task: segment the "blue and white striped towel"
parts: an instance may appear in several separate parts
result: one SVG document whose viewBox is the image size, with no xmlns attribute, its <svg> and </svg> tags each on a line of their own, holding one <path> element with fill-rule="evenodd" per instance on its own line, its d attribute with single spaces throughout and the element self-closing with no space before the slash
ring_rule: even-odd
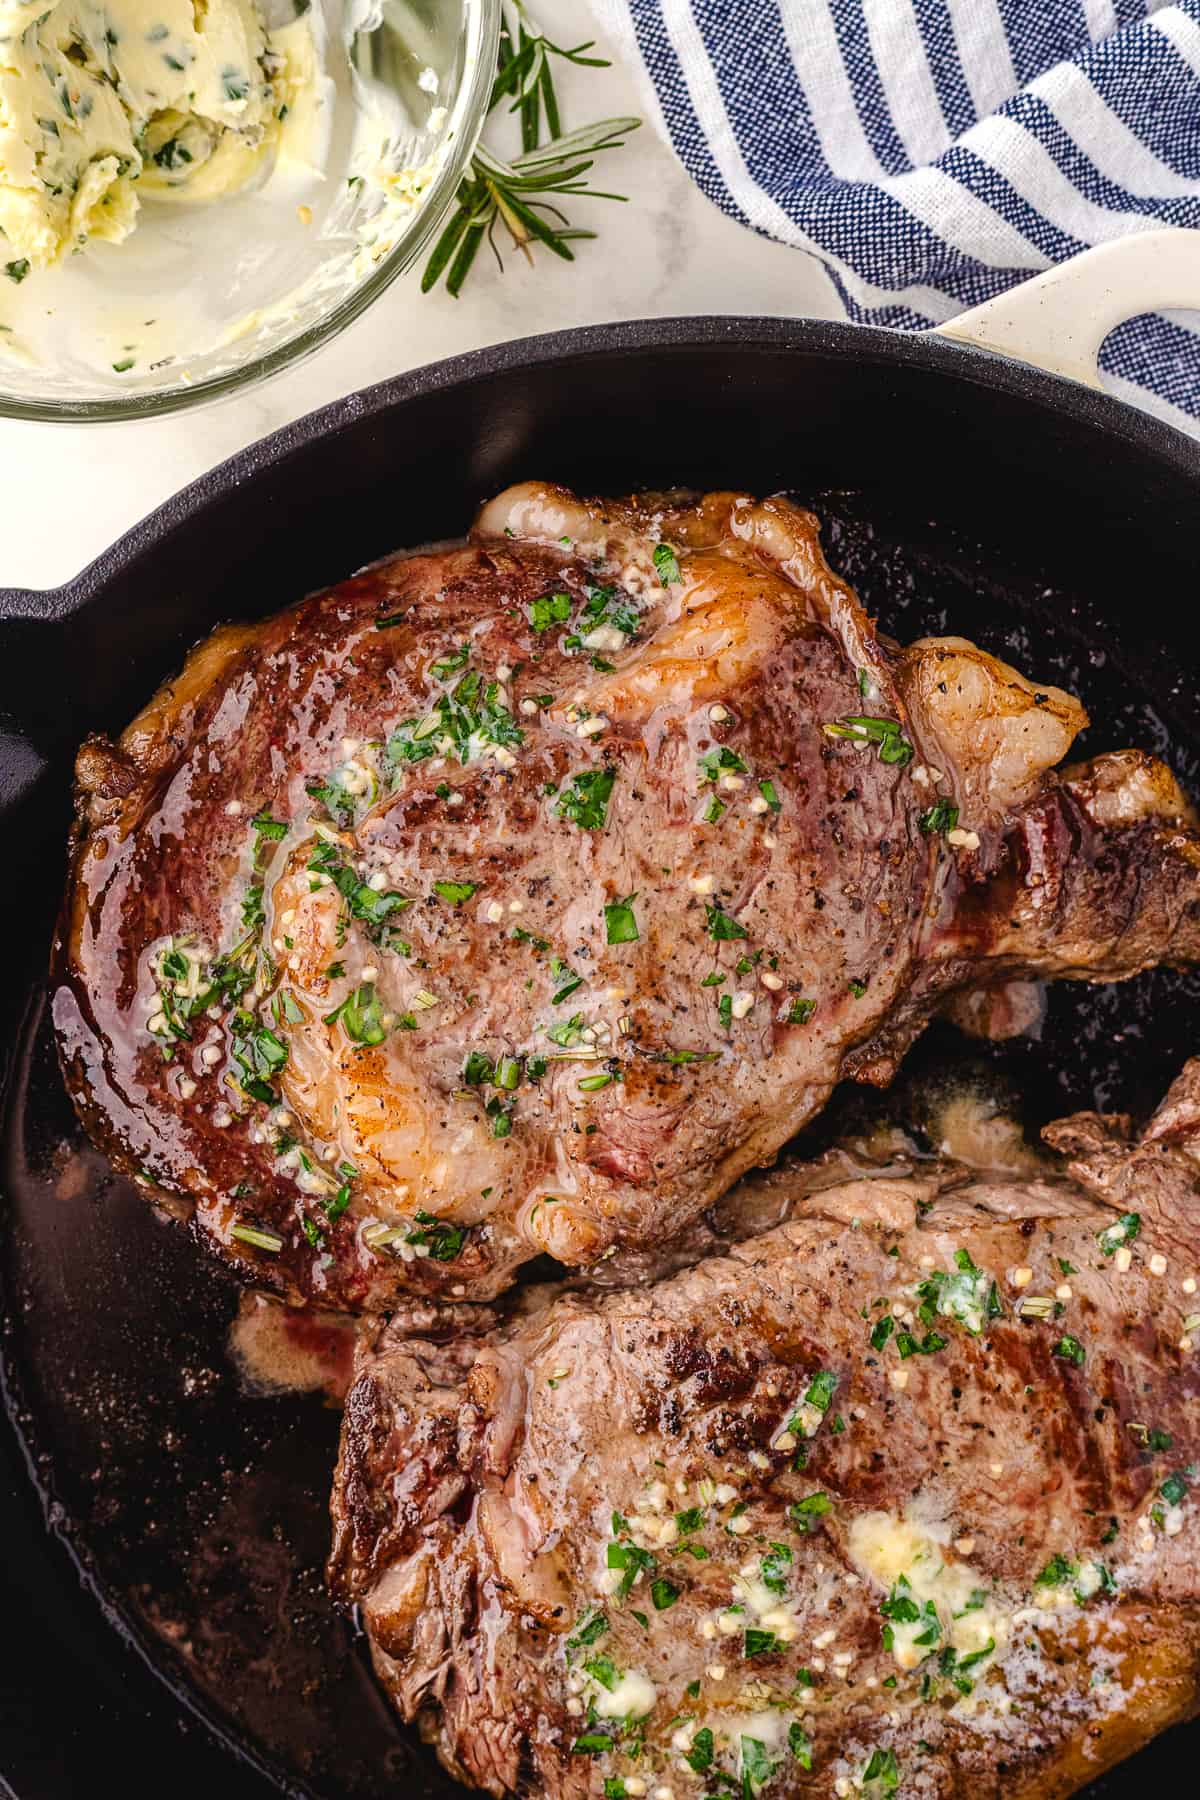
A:
<svg viewBox="0 0 1200 1800">
<path fill-rule="evenodd" d="M 741 222 L 822 258 L 853 319 L 916 330 L 938 322 L 1091 245 L 1166 223 L 1200 227 L 1200 0 L 816 0 L 592 0 L 609 40 L 647 75 L 647 102 L 684 166 L 711 200 Z M 1145 316 L 1112 333 L 1101 357 L 1108 385 L 1189 430 L 1200 432 L 1200 315 Z"/>
</svg>

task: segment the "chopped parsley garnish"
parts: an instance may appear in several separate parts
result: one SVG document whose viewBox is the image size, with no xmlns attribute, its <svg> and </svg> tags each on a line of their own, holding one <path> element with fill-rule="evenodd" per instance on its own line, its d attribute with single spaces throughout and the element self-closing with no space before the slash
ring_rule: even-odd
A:
<svg viewBox="0 0 1200 1800">
<path fill-rule="evenodd" d="M 875 1783 L 875 1792 L 880 1796 L 894 1795 L 899 1788 L 900 1771 L 894 1751 L 875 1748 L 864 1767 L 860 1779 L 863 1789 Z"/>
<path fill-rule="evenodd" d="M 660 543 L 655 546 L 653 553 L 653 563 L 661 583 L 664 587 L 681 582 L 681 572 L 676 553 L 672 547 L 665 543 Z"/>
<path fill-rule="evenodd" d="M 951 1681 L 959 1693 L 967 1697 L 974 1689 L 973 1681 L 965 1677 L 965 1671 L 974 1667 L 991 1655 L 996 1648 L 994 1638 L 989 1638 L 987 1642 L 977 1650 L 961 1655 L 953 1645 L 946 1645 L 938 1658 L 938 1673 Z"/>
<path fill-rule="evenodd" d="M 538 633 L 542 633 L 549 629 L 556 623 L 562 623 L 569 619 L 572 607 L 571 595 L 563 592 L 557 592 L 536 600 L 528 607 L 528 619 L 533 630 Z"/>
<path fill-rule="evenodd" d="M 577 1737 L 572 1746 L 572 1752 L 576 1754 L 600 1754 L 612 1750 L 614 1746 L 613 1739 L 605 1733 L 589 1732 Z"/>
<path fill-rule="evenodd" d="M 928 1599 L 918 1606 L 907 1578 L 901 1575 L 879 1608 L 881 1614 L 888 1622 L 882 1630 L 882 1643 L 885 1650 L 893 1651 L 895 1647 L 895 1624 L 920 1626 L 913 1636 L 912 1643 L 928 1652 L 937 1646 L 942 1636 L 941 1622 L 933 1601 Z"/>
<path fill-rule="evenodd" d="M 1104 1256 L 1111 1256 L 1123 1245 L 1131 1244 L 1137 1237 L 1140 1231 L 1141 1217 L 1138 1213 L 1131 1212 L 1120 1215 L 1115 1222 L 1099 1233 L 1097 1241 Z"/>
<path fill-rule="evenodd" d="M 639 940 L 639 931 L 632 904 L 638 895 L 631 894 L 624 899 L 606 904 L 604 910 L 607 944 L 615 945 Z"/>
<path fill-rule="evenodd" d="M 241 916 L 243 929 L 255 932 L 259 931 L 265 922 L 265 910 L 263 904 L 263 888 L 259 885 L 251 885 L 246 890 L 242 904 Z"/>
<path fill-rule="evenodd" d="M 937 1316 L 954 1318 L 973 1336 L 980 1336 L 988 1322 L 1002 1315 L 1003 1308 L 996 1282 L 985 1272 L 976 1267 L 967 1251 L 960 1248 L 955 1254 L 954 1272 L 937 1271 L 919 1284 L 917 1290 L 921 1303 L 917 1314 L 923 1325 L 929 1327 Z"/>
<path fill-rule="evenodd" d="M 407 616 L 405 612 L 401 611 L 376 618 L 373 625 L 376 630 L 383 630 L 394 626 L 402 622 Z"/>
<path fill-rule="evenodd" d="M 5 264 L 4 272 L 8 278 L 16 284 L 21 284 L 30 272 L 30 261 L 26 258 L 11 260 Z"/>
<path fill-rule="evenodd" d="M 349 827 L 355 820 L 360 797 L 353 794 L 335 772 L 324 781 L 307 782 L 305 790 L 308 795 L 322 804 L 331 818 L 341 827 Z"/>
<path fill-rule="evenodd" d="M 609 1692 L 614 1691 L 620 1678 L 618 1670 L 612 1660 L 606 1656 L 598 1656 L 584 1663 L 584 1671 Z"/>
<path fill-rule="evenodd" d="M 1184 1474 L 1180 1472 L 1175 1472 L 1166 1478 L 1160 1486 L 1160 1495 L 1171 1505 L 1181 1504 L 1187 1497 L 1190 1491 L 1188 1482 Z"/>
<path fill-rule="evenodd" d="M 788 1737 L 788 1745 L 793 1756 L 807 1772 L 812 1770 L 812 1742 L 799 1722 L 794 1722 L 789 1726 Z"/>
<path fill-rule="evenodd" d="M 348 865 L 341 861 L 335 847 L 321 840 L 308 861 L 309 871 L 328 876 L 344 899 L 351 917 L 367 924 L 369 936 L 373 942 L 386 942 L 384 928 L 393 914 L 403 910 L 412 904 L 412 900 L 393 890 L 377 891 Z"/>
<path fill-rule="evenodd" d="M 252 827 L 260 841 L 280 841 L 286 836 L 288 828 L 287 823 L 273 818 L 265 807 L 251 821 Z"/>
<path fill-rule="evenodd" d="M 584 771 L 571 775 L 569 784 L 560 791 L 553 804 L 553 808 L 560 818 L 566 819 L 583 829 L 596 830 L 605 827 L 609 801 L 615 781 L 615 770 L 605 768 Z"/>
<path fill-rule="evenodd" d="M 761 1580 L 771 1593 L 781 1596 L 787 1592 L 787 1572 L 793 1560 L 791 1551 L 784 1545 L 772 1543 L 768 1555 L 762 1558 L 760 1569 Z"/>
<path fill-rule="evenodd" d="M 470 644 L 464 642 L 458 648 L 432 664 L 430 672 L 436 680 L 444 682 L 451 676 L 466 667 L 470 657 Z"/>
<path fill-rule="evenodd" d="M 441 1219 L 421 1209 L 414 1216 L 418 1229 L 410 1232 L 405 1240 L 409 1245 L 428 1248 L 430 1259 L 441 1262 L 454 1261 L 461 1253 L 467 1234 L 466 1228 Z"/>
<path fill-rule="evenodd" d="M 551 980 L 558 984 L 551 998 L 551 1005 L 558 1006 L 583 985 L 583 977 L 579 975 L 558 957 L 552 957 L 550 965 Z"/>
<path fill-rule="evenodd" d="M 896 1345 L 902 1359 L 907 1359 L 914 1355 L 932 1355 L 947 1347 L 948 1340 L 939 1333 L 931 1331 L 926 1333 L 923 1339 L 919 1340 L 909 1331 L 900 1331 L 896 1337 Z"/>
<path fill-rule="evenodd" d="M 945 834 L 957 827 L 959 816 L 959 808 L 947 799 L 940 798 L 919 816 L 918 823 L 920 830 L 926 834 Z"/>
<path fill-rule="evenodd" d="M 651 1597 L 656 1611 L 662 1612 L 673 1606 L 679 1600 L 681 1590 L 664 1577 L 659 1577 L 651 1582 Z"/>
<path fill-rule="evenodd" d="M 759 782 L 758 786 L 762 797 L 767 803 L 771 811 L 780 812 L 782 805 L 773 782 L 768 779 Z"/>
<path fill-rule="evenodd" d="M 604 1613 L 599 1611 L 592 1614 L 572 1637 L 568 1639 L 567 1647 L 590 1646 L 609 1630 L 609 1623 Z"/>
<path fill-rule="evenodd" d="M 441 694 L 430 713 L 423 719 L 406 721 L 387 739 L 385 758 L 393 768 L 426 760 L 450 748 L 464 765 L 490 747 L 520 746 L 525 736 L 502 701 L 499 682 L 485 682 L 478 670 L 468 670 L 450 692 Z M 455 674 L 461 665 L 446 662 L 435 665 L 433 670 Z"/>
<path fill-rule="evenodd" d="M 654 1557 L 650 1553 L 631 1543 L 615 1541 L 607 1546 L 607 1568 L 621 1571 L 621 1579 L 614 1596 L 620 1601 L 627 1598 L 642 1572 L 653 1571 L 656 1565 Z M 618 1536 L 627 1530 L 626 1522 L 614 1513 L 614 1531 Z"/>
<path fill-rule="evenodd" d="M 340 1022 L 347 1035 L 353 1042 L 363 1045 L 377 1045 L 383 1042 L 387 1034 L 383 1022 L 383 1009 L 374 982 L 361 984 L 324 1018 L 324 1022 L 331 1025 Z"/>
<path fill-rule="evenodd" d="M 433 890 L 441 899 L 454 906 L 461 905 L 474 896 L 478 889 L 479 884 L 471 882 L 458 882 L 447 880 L 440 880 L 433 883 Z"/>
<path fill-rule="evenodd" d="M 807 1023 L 815 1012 L 817 1003 L 815 999 L 796 997 L 791 1000 L 785 1018 L 785 1023 L 802 1025 Z"/>
<path fill-rule="evenodd" d="M 813 1406 L 823 1413 L 827 1411 L 838 1383 L 838 1377 L 830 1370 L 819 1370 L 813 1379 L 805 1395 L 805 1403 Z"/>
<path fill-rule="evenodd" d="M 832 1501 L 825 1492 L 815 1492 L 788 1507 L 788 1518 L 799 1531 L 807 1534 L 811 1529 L 813 1519 L 827 1515 L 832 1509 Z"/>
<path fill-rule="evenodd" d="M 778 1645 L 778 1638 L 775 1632 L 758 1628 L 748 1628 L 744 1634 L 744 1656 L 749 1659 L 774 1653 Z"/>
<path fill-rule="evenodd" d="M 877 1351 L 882 1351 L 885 1347 L 895 1328 L 894 1318 L 889 1314 L 881 1318 L 875 1325 L 869 1335 L 869 1341 L 871 1348 Z"/>
<path fill-rule="evenodd" d="M 288 1046 L 265 1025 L 261 1025 L 251 1013 L 239 1010 L 231 1017 L 232 1055 L 241 1072 L 240 1084 L 248 1095 L 268 1105 L 276 1103 L 279 1095 L 272 1085 L 288 1062 Z"/>
<path fill-rule="evenodd" d="M 762 1741 L 743 1734 L 740 1738 L 740 1748 L 742 1775 L 742 1800 L 756 1800 L 756 1796 L 770 1783 L 775 1771 L 775 1765 Z"/>
<path fill-rule="evenodd" d="M 705 1727 L 697 1731 L 694 1735 L 689 1749 L 686 1753 L 686 1760 L 695 1772 L 702 1773 L 712 1765 L 714 1753 L 714 1737 L 711 1728 Z"/>
<path fill-rule="evenodd" d="M 862 715 L 846 715 L 837 721 L 824 724 L 822 728 L 826 736 L 876 745 L 879 759 L 883 763 L 903 766 L 911 760 L 913 753 L 912 745 L 904 738 L 898 721 Z"/>
<path fill-rule="evenodd" d="M 706 903 L 706 932 L 714 941 L 729 941 L 748 938 L 748 933 L 744 927 L 718 904 Z"/>
<path fill-rule="evenodd" d="M 1064 1334 L 1053 1347 L 1054 1356 L 1067 1361 L 1078 1367 L 1083 1367 L 1085 1360 L 1085 1349 L 1078 1339 L 1069 1334 Z"/>
<path fill-rule="evenodd" d="M 746 773 L 747 766 L 740 756 L 728 745 L 719 745 L 706 752 L 699 760 L 699 770 L 701 779 L 706 782 L 715 783 L 723 773 Z"/>
</svg>

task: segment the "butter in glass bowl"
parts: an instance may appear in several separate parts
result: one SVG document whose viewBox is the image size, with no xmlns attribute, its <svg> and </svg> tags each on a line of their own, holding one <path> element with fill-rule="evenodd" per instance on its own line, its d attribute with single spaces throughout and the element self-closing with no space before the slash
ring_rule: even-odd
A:
<svg viewBox="0 0 1200 1800">
<path fill-rule="evenodd" d="M 262 0 L 158 0 L 0 0 L 0 413 L 47 418 L 110 418 L 163 411 L 232 390 L 283 366 L 342 328 L 420 253 L 450 202 L 485 115 L 494 68 L 498 0 Z"/>
</svg>

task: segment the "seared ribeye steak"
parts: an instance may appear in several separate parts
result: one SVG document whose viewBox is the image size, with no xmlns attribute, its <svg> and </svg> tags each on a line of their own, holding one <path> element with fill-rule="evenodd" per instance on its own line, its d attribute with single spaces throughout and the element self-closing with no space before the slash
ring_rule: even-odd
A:
<svg viewBox="0 0 1200 1800">
<path fill-rule="evenodd" d="M 1068 1794 L 1196 1705 L 1200 1604 L 1196 1542 L 1200 1444 L 1200 1062 L 1193 1062 L 1139 1142 L 1122 1121 L 1088 1114 L 1048 1128 L 1056 1156 L 1045 1179 L 926 1165 L 822 1186 L 803 1165 L 749 1177 L 735 1193 L 784 1222 L 662 1283 L 614 1293 L 576 1289 L 516 1322 L 490 1322 L 485 1307 L 443 1308 L 440 1328 L 414 1331 L 399 1320 L 363 1337 L 346 1411 L 334 1499 L 333 1591 L 361 1608 L 380 1679 L 405 1719 L 418 1718 L 451 1770 L 496 1794 L 642 1796 L 920 1795 L 1002 1800 Z"/>
<path fill-rule="evenodd" d="M 351 1307 L 386 1305 L 407 1289 L 486 1299 L 537 1252 L 627 1278 L 749 1167 L 768 1161 L 846 1075 L 884 1082 L 932 1009 L 964 991 L 1032 973 L 1109 980 L 1200 948 L 1200 854 L 1188 807 L 1165 767 L 1133 752 L 1053 773 L 1086 716 L 1077 702 L 953 638 L 889 647 L 821 557 L 815 521 L 786 502 L 729 495 L 585 505 L 560 490 L 527 486 L 490 504 L 468 546 L 394 559 L 255 626 L 218 630 L 113 746 L 94 739 L 79 755 L 82 830 L 64 921 L 55 1016 L 71 1088 L 93 1132 L 156 1193 L 192 1198 L 201 1230 L 243 1273 L 291 1294 Z"/>
</svg>

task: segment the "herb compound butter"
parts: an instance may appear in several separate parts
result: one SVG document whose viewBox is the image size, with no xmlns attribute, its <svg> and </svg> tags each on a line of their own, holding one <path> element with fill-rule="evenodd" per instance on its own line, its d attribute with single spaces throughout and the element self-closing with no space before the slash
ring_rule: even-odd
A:
<svg viewBox="0 0 1200 1800">
<path fill-rule="evenodd" d="M 136 226 L 141 197 L 210 199 L 244 187 L 274 144 L 285 99 L 286 61 L 272 51 L 260 16 L 249 0 L 62 0 L 56 5 L 0 0 L 0 228 L 7 240 L 5 261 L 40 271 L 94 238 L 121 243 Z"/>
</svg>

